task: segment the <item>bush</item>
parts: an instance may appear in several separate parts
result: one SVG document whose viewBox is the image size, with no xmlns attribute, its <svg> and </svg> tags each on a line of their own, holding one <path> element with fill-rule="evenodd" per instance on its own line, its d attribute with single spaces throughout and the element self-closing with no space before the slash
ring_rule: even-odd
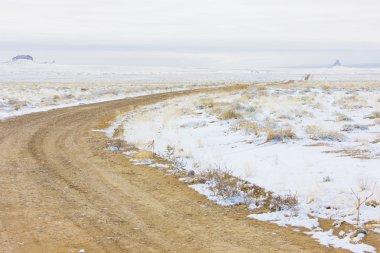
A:
<svg viewBox="0 0 380 253">
<path fill-rule="evenodd" d="M 336 121 L 340 122 L 341 121 L 352 121 L 352 119 L 348 116 L 342 113 L 337 113 Z"/>
<path fill-rule="evenodd" d="M 203 171 L 200 174 L 205 180 L 211 183 L 210 190 L 217 196 L 219 196 L 225 199 L 227 199 L 238 196 L 240 195 L 239 186 L 239 182 L 240 180 L 236 177 L 232 176 L 232 175 L 231 171 L 227 170 L 222 170 L 221 168 L 217 168 L 215 169 L 211 169 Z"/>
<path fill-rule="evenodd" d="M 287 139 L 292 139 L 296 138 L 296 136 L 294 132 L 290 129 L 285 129 L 287 130 L 268 130 L 267 133 L 267 137 L 266 142 L 273 141 L 283 141 Z"/>
<path fill-rule="evenodd" d="M 294 195 L 290 193 L 283 196 L 277 195 L 273 195 L 271 199 L 271 202 L 270 207 L 273 211 L 277 211 L 293 209 L 298 205 L 298 198 L 296 194 L 294 194 Z"/>
<path fill-rule="evenodd" d="M 247 134 L 253 134 L 258 135 L 258 134 L 260 127 L 257 123 L 253 122 L 245 121 L 241 121 L 239 124 L 239 128 L 240 128 Z"/>
<path fill-rule="evenodd" d="M 379 119 L 380 117 L 380 111 L 375 111 L 370 115 L 365 118 L 372 119 Z"/>
<path fill-rule="evenodd" d="M 379 136 L 375 138 L 372 142 L 374 144 L 380 143 L 380 136 Z"/>
<path fill-rule="evenodd" d="M 343 125 L 343 126 L 341 130 L 343 131 L 347 131 L 362 130 L 368 130 L 368 126 L 367 125 L 351 124 L 347 124 Z"/>
<path fill-rule="evenodd" d="M 343 141 L 346 139 L 345 135 L 339 132 L 335 131 L 331 131 L 325 130 L 317 126 L 307 126 L 306 129 L 306 133 L 308 133 L 311 140 L 321 140 L 340 141 L 338 142 Z"/>
<path fill-rule="evenodd" d="M 236 119 L 240 117 L 241 117 L 241 115 L 233 110 L 230 109 L 230 110 L 223 111 L 219 116 L 219 118 L 223 120 Z"/>
</svg>

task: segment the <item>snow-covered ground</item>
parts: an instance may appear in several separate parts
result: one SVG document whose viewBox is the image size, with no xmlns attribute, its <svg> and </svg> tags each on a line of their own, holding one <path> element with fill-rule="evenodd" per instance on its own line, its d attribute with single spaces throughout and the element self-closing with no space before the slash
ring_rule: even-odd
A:
<svg viewBox="0 0 380 253">
<path fill-rule="evenodd" d="M 158 68 L 123 66 L 74 65 L 44 64 L 27 61 L 14 62 L 0 63 L 0 119 L 40 111 L 87 103 L 91 103 L 167 91 L 186 89 L 209 85 L 218 85 L 228 83 L 244 83 L 295 80 L 301 80 L 310 75 L 310 80 L 380 80 L 380 69 L 365 69 L 338 67 L 332 68 L 296 69 L 275 68 L 269 69 L 240 69 L 230 70 L 163 68 Z"/>
<path fill-rule="evenodd" d="M 79 105 L 125 98 L 164 92 L 176 91 L 216 85 L 174 84 L 137 84 L 104 82 L 94 83 L 90 82 L 78 83 L 20 83 L 10 82 L 0 84 L 0 120 L 6 118 L 40 111 L 44 111 L 59 108 Z"/>
<path fill-rule="evenodd" d="M 311 236 L 317 239 L 323 244 L 346 248 L 354 252 L 374 252 L 375 248 L 358 242 L 363 238 L 360 233 L 354 235 L 353 231 L 335 236 L 332 231 L 322 231 L 318 219 L 330 219 L 362 226 L 379 223 L 380 217 L 380 82 L 362 82 L 309 82 L 264 86 L 251 85 L 248 89 L 240 92 L 229 92 L 198 95 L 166 101 L 131 112 L 118 120 L 111 128 L 123 128 L 124 132 L 123 138 L 129 143 L 141 149 L 151 149 L 153 142 L 155 152 L 162 155 L 166 152 L 168 145 L 174 147 L 175 154 L 182 158 L 187 170 L 193 170 L 197 173 L 207 169 L 225 168 L 231 171 L 233 175 L 280 195 L 295 194 L 299 202 L 296 208 L 291 210 L 287 209 L 269 213 L 252 213 L 251 218 L 270 221 L 282 225 L 288 225 L 307 228 Z M 223 199 L 214 195 L 207 184 L 196 184 L 191 187 L 221 204 L 233 204 L 243 201 L 243 198 Z M 357 221 L 356 196 L 362 201 L 369 197 L 360 207 L 360 217 Z M 251 205 L 252 209 L 259 208 Z"/>
<path fill-rule="evenodd" d="M 380 80 L 380 68 L 353 68 L 345 67 L 323 68 L 263 68 L 241 69 L 217 69 L 195 68 L 151 67 L 128 66 L 74 65 L 50 64 L 40 64 L 32 62 L 0 63 L 0 82 L 86 82 L 90 81 L 103 82 L 154 83 L 201 83 L 242 82 L 261 82 L 291 80 L 301 80 L 310 74 L 309 80 Z"/>
</svg>

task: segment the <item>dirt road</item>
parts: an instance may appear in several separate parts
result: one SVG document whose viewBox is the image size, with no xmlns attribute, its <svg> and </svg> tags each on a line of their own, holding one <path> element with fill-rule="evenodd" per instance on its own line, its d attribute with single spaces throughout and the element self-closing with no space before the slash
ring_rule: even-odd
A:
<svg viewBox="0 0 380 253">
<path fill-rule="evenodd" d="M 85 249 L 86 253 L 97 252 L 291 252 L 340 252 L 320 246 L 310 238 L 300 233 L 295 233 L 288 229 L 246 218 L 248 212 L 242 208 L 224 208 L 213 204 L 179 181 L 159 170 L 142 166 L 136 167 L 120 154 L 104 151 L 107 141 L 103 133 L 93 131 L 99 124 L 99 119 L 118 110 L 155 102 L 180 94 L 161 94 L 82 106 L 32 114 L 10 119 L 0 123 L 0 252 L 77 252 L 81 249 Z"/>
</svg>

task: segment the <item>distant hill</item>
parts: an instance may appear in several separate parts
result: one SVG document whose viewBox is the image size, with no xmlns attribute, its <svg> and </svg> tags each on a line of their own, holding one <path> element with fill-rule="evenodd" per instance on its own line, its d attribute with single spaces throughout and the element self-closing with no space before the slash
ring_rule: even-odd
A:
<svg viewBox="0 0 380 253">
<path fill-rule="evenodd" d="M 32 56 L 28 55 L 18 55 L 12 58 L 12 62 L 25 61 L 31 61 L 33 62 L 34 60 Z"/>
<path fill-rule="evenodd" d="M 337 67 L 342 66 L 342 65 L 339 59 L 337 59 L 331 67 Z"/>
</svg>

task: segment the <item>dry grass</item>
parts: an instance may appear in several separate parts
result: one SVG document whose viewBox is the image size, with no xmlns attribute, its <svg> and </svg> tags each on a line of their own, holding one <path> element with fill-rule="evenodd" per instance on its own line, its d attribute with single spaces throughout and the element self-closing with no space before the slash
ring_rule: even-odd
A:
<svg viewBox="0 0 380 253">
<path fill-rule="evenodd" d="M 121 126 L 120 126 L 114 130 L 114 132 L 112 138 L 122 138 L 124 135 L 124 128 L 122 124 Z"/>
<path fill-rule="evenodd" d="M 123 140 L 117 139 L 113 139 L 110 144 L 110 146 L 115 148 L 120 151 L 120 150 L 124 150 L 124 149 L 126 145 L 126 144 Z"/>
<path fill-rule="evenodd" d="M 310 125 L 305 128 L 307 134 L 308 132 L 310 139 L 315 140 L 321 140 L 340 141 L 338 142 L 343 141 L 346 139 L 345 135 L 337 131 L 332 131 L 326 130 L 314 125 Z"/>
<path fill-rule="evenodd" d="M 240 121 L 238 127 L 243 130 L 245 134 L 251 134 L 258 135 L 260 129 L 261 129 L 259 125 L 257 123 L 253 122 L 245 121 Z"/>
<path fill-rule="evenodd" d="M 342 113 L 337 113 L 336 116 L 337 114 L 336 120 L 337 122 L 346 121 L 352 121 L 352 119 L 348 116 Z"/>
<path fill-rule="evenodd" d="M 236 119 L 241 117 L 241 114 L 238 113 L 234 110 L 230 109 L 225 111 L 224 111 L 220 113 L 219 118 L 219 119 L 223 120 Z"/>
<path fill-rule="evenodd" d="M 222 170 L 221 168 L 217 168 L 215 169 L 211 169 L 201 172 L 200 176 L 206 180 L 207 181 L 212 182 L 210 189 L 216 196 L 219 196 L 225 199 L 228 199 L 240 195 L 240 190 L 239 183 L 241 180 L 233 176 L 232 177 L 232 172 L 228 170 Z"/>
<path fill-rule="evenodd" d="M 273 195 L 271 199 L 270 206 L 270 208 L 274 211 L 279 211 L 283 210 L 294 209 L 298 204 L 298 198 L 296 194 L 292 194 L 290 193 L 283 196 L 277 195 Z"/>
<path fill-rule="evenodd" d="M 353 124 L 346 124 L 342 126 L 341 131 L 345 131 L 347 132 L 357 130 L 368 130 L 368 126 L 367 125 Z"/>
<path fill-rule="evenodd" d="M 365 118 L 372 119 L 380 119 L 380 111 L 376 111 L 372 112 L 373 113 Z"/>
<path fill-rule="evenodd" d="M 380 143 L 380 135 L 376 137 L 372 142 L 373 144 L 377 144 Z"/>
<path fill-rule="evenodd" d="M 273 141 L 284 141 L 288 139 L 294 139 L 296 138 L 296 134 L 291 129 L 287 129 L 283 130 L 279 129 L 278 130 L 268 129 L 267 132 L 267 137 L 266 142 Z"/>
</svg>

